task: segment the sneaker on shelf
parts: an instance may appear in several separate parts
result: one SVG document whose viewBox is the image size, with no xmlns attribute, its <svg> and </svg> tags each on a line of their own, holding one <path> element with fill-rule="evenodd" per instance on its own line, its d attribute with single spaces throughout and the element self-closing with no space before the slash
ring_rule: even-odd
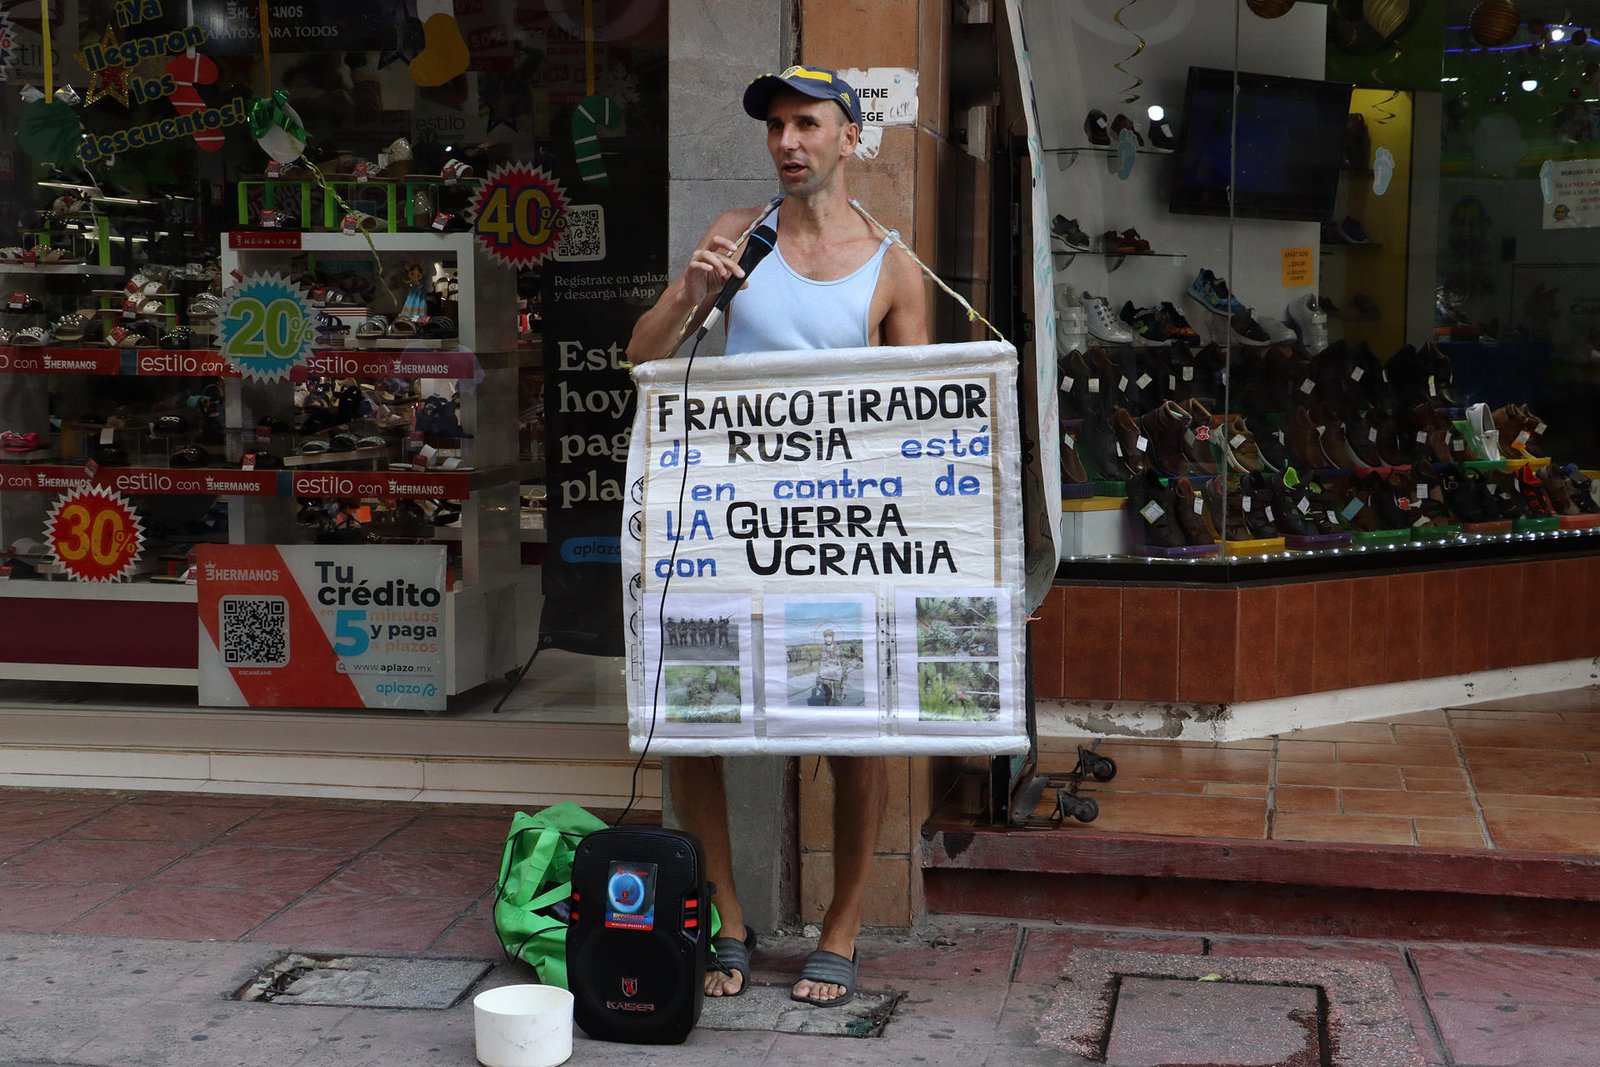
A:
<svg viewBox="0 0 1600 1067">
<path fill-rule="evenodd" d="M 1308 333 L 1319 327 L 1326 328 L 1328 315 L 1318 301 L 1316 294 L 1307 292 L 1293 300 L 1286 306 L 1286 318 L 1300 336 L 1303 341 Z"/>
<path fill-rule="evenodd" d="M 1134 338 L 1132 331 L 1117 318 L 1106 298 L 1093 296 L 1085 290 L 1081 295 L 1080 300 L 1087 317 L 1087 323 L 1090 334 L 1097 339 L 1108 343 L 1121 344 L 1131 343 Z"/>
<path fill-rule="evenodd" d="M 1370 239 L 1359 221 L 1347 215 L 1338 226 L 1338 231 L 1345 242 L 1352 244 L 1370 244 Z"/>
<path fill-rule="evenodd" d="M 1256 316 L 1255 321 L 1261 330 L 1269 339 L 1269 343 L 1291 343 L 1299 339 L 1296 332 L 1286 321 L 1266 316 Z"/>
<path fill-rule="evenodd" d="M 1159 153 L 1172 153 L 1176 151 L 1177 145 L 1176 137 L 1169 120 L 1164 119 L 1151 121 L 1148 135 L 1149 143 L 1152 150 Z"/>
<path fill-rule="evenodd" d="M 1225 282 L 1208 269 L 1202 268 L 1196 276 L 1187 293 L 1208 311 L 1217 315 L 1230 315 L 1247 310 L 1241 302 L 1231 295 Z"/>
<path fill-rule="evenodd" d="M 1139 250 L 1135 244 L 1116 231 L 1108 230 L 1103 233 L 1099 240 L 1100 252 L 1109 255 L 1127 255 L 1137 253 Z"/>
<path fill-rule="evenodd" d="M 1130 300 L 1123 305 L 1120 314 L 1120 319 L 1131 331 L 1135 345 L 1155 347 L 1166 347 L 1174 344 L 1174 339 L 1168 334 L 1166 324 L 1157 307 L 1136 309 Z"/>
<path fill-rule="evenodd" d="M 1083 127 L 1090 145 L 1105 147 L 1110 145 L 1111 141 L 1108 121 L 1104 112 L 1098 109 L 1093 109 L 1086 116 Z"/>
<path fill-rule="evenodd" d="M 1144 147 L 1145 143 L 1144 138 L 1140 135 L 1137 125 L 1123 114 L 1118 113 L 1112 121 L 1110 129 L 1112 133 L 1120 135 L 1121 131 L 1127 130 L 1132 132 L 1139 147 Z"/>
<path fill-rule="evenodd" d="M 1322 245 L 1340 245 L 1348 243 L 1337 223 L 1330 221 L 1321 222 L 1320 235 Z"/>
<path fill-rule="evenodd" d="M 1076 219 L 1069 219 L 1060 214 L 1056 214 L 1051 221 L 1051 236 L 1073 250 L 1082 251 L 1092 250 L 1093 245 L 1092 240 L 1081 228 Z"/>
<path fill-rule="evenodd" d="M 1200 343 L 1199 334 L 1171 302 L 1161 302 L 1156 308 L 1163 320 L 1167 335 L 1176 343 L 1186 345 L 1195 345 Z"/>
<path fill-rule="evenodd" d="M 1253 346 L 1264 346 L 1273 343 L 1271 335 L 1258 323 L 1247 309 L 1241 308 L 1230 316 L 1229 331 L 1234 340 L 1241 344 Z"/>
</svg>

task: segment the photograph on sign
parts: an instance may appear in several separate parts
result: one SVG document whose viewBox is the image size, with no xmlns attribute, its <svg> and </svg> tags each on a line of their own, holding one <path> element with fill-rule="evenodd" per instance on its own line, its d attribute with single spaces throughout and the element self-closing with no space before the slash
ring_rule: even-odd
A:
<svg viewBox="0 0 1600 1067">
<path fill-rule="evenodd" d="M 943 730 L 978 731 L 1003 727 L 1001 711 L 1011 684 L 1011 659 L 1001 653 L 1011 639 L 1008 596 L 1006 590 L 976 591 L 970 588 L 945 590 L 900 590 L 896 596 L 897 688 L 897 716 L 900 729 L 906 732 Z"/>
<path fill-rule="evenodd" d="M 765 715 L 768 734 L 784 735 L 877 733 L 880 728 L 878 687 L 879 661 L 877 601 L 872 595 L 769 596 L 764 603 L 763 644 L 765 655 Z"/>
<path fill-rule="evenodd" d="M 751 651 L 752 605 L 748 595 L 678 594 L 668 591 L 665 601 L 656 600 L 658 625 L 645 627 L 645 702 L 653 711 L 657 733 L 674 736 L 716 736 L 754 732 L 755 685 Z"/>
</svg>

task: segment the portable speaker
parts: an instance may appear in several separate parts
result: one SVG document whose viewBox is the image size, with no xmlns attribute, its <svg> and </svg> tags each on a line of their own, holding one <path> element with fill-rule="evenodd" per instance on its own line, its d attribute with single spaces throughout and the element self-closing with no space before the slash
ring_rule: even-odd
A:
<svg viewBox="0 0 1600 1067">
<path fill-rule="evenodd" d="M 576 848 L 572 871 L 572 914 L 567 939 L 568 976 L 576 1023 L 594 1039 L 644 1044 L 680 1043 L 690 1034 L 702 1011 L 709 942 L 709 910 L 702 845 L 692 834 L 660 828 L 610 828 L 587 835 Z"/>
</svg>

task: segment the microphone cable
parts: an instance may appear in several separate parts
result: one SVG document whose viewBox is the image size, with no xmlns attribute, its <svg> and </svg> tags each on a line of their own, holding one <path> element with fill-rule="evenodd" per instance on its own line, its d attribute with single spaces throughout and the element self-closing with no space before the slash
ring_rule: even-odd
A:
<svg viewBox="0 0 1600 1067">
<path fill-rule="evenodd" d="M 661 586 L 661 608 L 657 612 L 658 654 L 652 687 L 650 724 L 645 743 L 633 767 L 630 783 L 630 795 L 626 806 L 612 823 L 613 827 L 620 826 L 637 801 L 639 775 L 652 743 L 659 715 L 666 643 L 665 626 L 665 610 L 681 538 L 677 539 L 673 541 L 668 559 L 668 571 Z M 689 439 L 688 402 L 691 374 L 700 344 L 706 334 L 698 330 L 685 366 L 682 386 L 683 398 L 683 444 L 686 459 Z M 782 195 L 772 199 L 735 242 L 736 248 L 743 245 L 778 207 L 784 199 Z M 676 510 L 681 525 L 689 466 L 686 461 L 682 466 Z M 698 306 L 684 322 L 674 343 L 674 351 L 681 345 L 698 310 Z"/>
</svg>

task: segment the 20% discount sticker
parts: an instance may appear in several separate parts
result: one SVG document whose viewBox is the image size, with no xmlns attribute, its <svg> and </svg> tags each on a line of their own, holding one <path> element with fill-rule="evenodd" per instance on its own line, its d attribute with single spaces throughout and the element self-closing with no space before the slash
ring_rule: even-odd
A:
<svg viewBox="0 0 1600 1067">
<path fill-rule="evenodd" d="M 45 523 L 47 548 L 71 579 L 93 582 L 110 582 L 119 580 L 130 572 L 141 554 L 144 541 L 142 523 L 136 512 L 120 494 L 105 486 L 91 486 L 64 494 L 57 499 Z"/>
<path fill-rule="evenodd" d="M 242 377 L 263 381 L 280 381 L 287 378 L 292 368 L 306 359 L 312 351 L 315 329 L 308 293 L 300 286 L 284 276 L 274 273 L 245 275 L 234 288 L 221 327 L 221 353 Z"/>
</svg>

